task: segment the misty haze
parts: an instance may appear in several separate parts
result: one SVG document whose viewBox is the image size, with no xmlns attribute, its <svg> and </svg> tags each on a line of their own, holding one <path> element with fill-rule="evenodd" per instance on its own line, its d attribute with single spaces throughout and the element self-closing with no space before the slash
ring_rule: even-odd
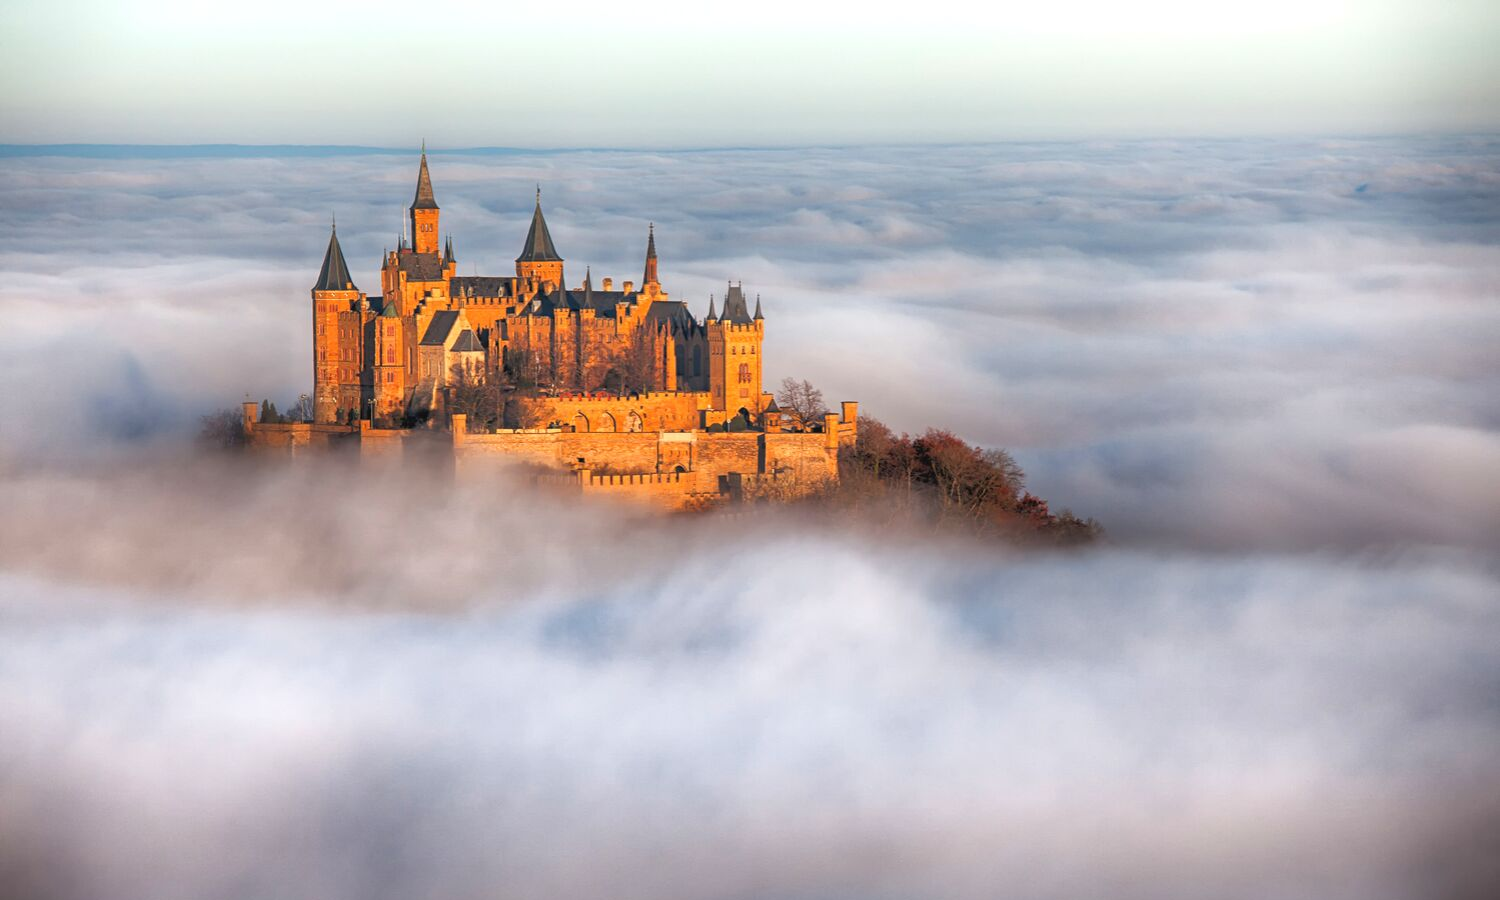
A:
<svg viewBox="0 0 1500 900">
<path fill-rule="evenodd" d="M 826 149 L 553 152 L 428 150 L 461 276 L 509 270 L 541 184 L 552 235 L 572 266 L 619 280 L 637 277 L 648 219 L 670 292 L 701 318 L 731 278 L 764 300 L 766 384 L 802 377 L 901 433 L 937 427 L 1014 456 L 1032 493 L 1104 524 L 1104 539 L 1068 551 L 874 521 L 852 523 L 794 505 L 741 515 L 661 516 L 609 504 L 562 503 L 510 476 L 458 483 L 443 473 L 337 459 L 230 459 L 195 446 L 201 416 L 265 397 L 285 407 L 310 389 L 308 301 L 332 218 L 359 286 L 378 293 L 380 254 L 400 242 L 416 151 L 5 148 L 0 155 L 0 370 L 10 402 L 0 421 L 0 895 L 39 898 L 774 897 L 1483 898 L 1500 875 L 1500 139 L 1480 137 L 1107 141 Z"/>
</svg>

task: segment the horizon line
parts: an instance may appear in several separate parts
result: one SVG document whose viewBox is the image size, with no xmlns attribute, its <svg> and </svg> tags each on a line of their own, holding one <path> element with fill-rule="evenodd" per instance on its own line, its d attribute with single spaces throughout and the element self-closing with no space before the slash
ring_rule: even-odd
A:
<svg viewBox="0 0 1500 900">
<path fill-rule="evenodd" d="M 1500 138 L 1500 131 L 1433 130 L 1424 131 L 1297 133 L 1226 135 L 1097 136 L 1065 138 L 1015 138 L 976 140 L 884 141 L 781 144 L 733 144 L 672 147 L 619 145 L 527 147 L 483 145 L 425 149 L 431 155 L 558 154 L 600 152 L 618 153 L 623 152 L 652 153 L 767 152 L 806 150 L 975 147 L 1009 145 L 1072 145 L 1106 143 L 1139 144 L 1180 142 L 1225 143 L 1264 141 L 1290 141 L 1471 138 Z M 143 158 L 187 157 L 361 155 L 403 155 L 423 152 L 420 144 L 409 147 L 358 144 L 193 142 L 185 143 L 65 142 L 45 143 L 0 143 L 0 159 L 49 156 L 95 158 L 132 155 Z"/>
</svg>

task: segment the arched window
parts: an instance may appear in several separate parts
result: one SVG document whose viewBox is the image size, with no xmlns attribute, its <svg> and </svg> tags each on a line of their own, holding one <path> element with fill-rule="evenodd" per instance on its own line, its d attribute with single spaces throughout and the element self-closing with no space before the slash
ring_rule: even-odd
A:
<svg viewBox="0 0 1500 900">
<path fill-rule="evenodd" d="M 643 421 L 637 412 L 631 410 L 628 414 L 626 422 L 626 431 L 632 433 L 641 432 L 643 429 Z"/>
</svg>

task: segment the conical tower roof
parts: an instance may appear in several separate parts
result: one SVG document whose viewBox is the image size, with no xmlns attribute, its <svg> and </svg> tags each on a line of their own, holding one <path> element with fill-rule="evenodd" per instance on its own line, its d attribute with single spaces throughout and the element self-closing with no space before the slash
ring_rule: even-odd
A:
<svg viewBox="0 0 1500 900">
<path fill-rule="evenodd" d="M 358 290 L 354 286 L 336 234 L 336 225 L 331 230 L 331 235 L 317 283 L 312 289 L 316 291 L 347 291 Z"/>
<path fill-rule="evenodd" d="M 648 230 L 648 241 L 642 285 L 654 283 L 659 283 L 657 253 L 654 238 L 654 223 L 650 223 Z"/>
<path fill-rule="evenodd" d="M 561 261 L 562 257 L 558 253 L 554 245 L 540 206 L 540 191 L 538 187 L 533 217 L 522 251 L 516 262 L 541 261 Z"/>
<path fill-rule="evenodd" d="M 425 150 L 425 141 L 424 141 L 415 196 L 411 209 L 438 209 L 435 199 L 431 182 Z"/>
</svg>

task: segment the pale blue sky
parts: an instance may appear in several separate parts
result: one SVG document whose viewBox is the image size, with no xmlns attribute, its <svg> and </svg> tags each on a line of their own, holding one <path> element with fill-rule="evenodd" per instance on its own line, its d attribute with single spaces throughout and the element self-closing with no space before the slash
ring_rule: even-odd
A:
<svg viewBox="0 0 1500 900">
<path fill-rule="evenodd" d="M 1275 0 L 1237 4 L 1152 0 L 1124 4 L 1091 0 L 977 5 L 943 0 L 830 7 L 780 0 L 723 9 L 681 0 L 630 4 L 562 1 L 526 13 L 485 2 L 411 3 L 272 0 L 226 8 L 184 0 L 7 0 L 0 12 L 6 51 L 1 59 L 0 142 L 251 143 L 413 144 L 424 136 L 437 146 L 696 146 L 987 140 L 1018 138 L 1494 130 L 1500 126 L 1500 4 L 1470 0 Z"/>
</svg>

